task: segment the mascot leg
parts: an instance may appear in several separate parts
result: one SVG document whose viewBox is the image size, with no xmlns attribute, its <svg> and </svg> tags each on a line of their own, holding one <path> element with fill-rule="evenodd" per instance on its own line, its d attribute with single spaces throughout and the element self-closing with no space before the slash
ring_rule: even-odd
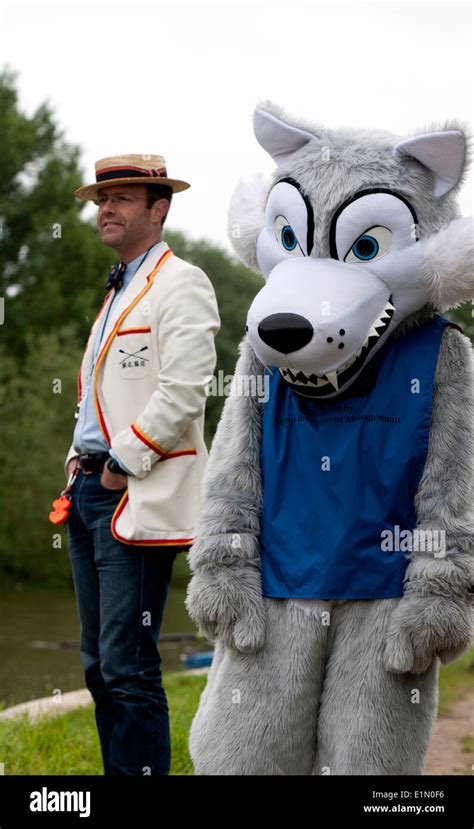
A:
<svg viewBox="0 0 474 829">
<path fill-rule="evenodd" d="M 331 616 L 331 630 L 329 644 L 329 655 L 321 698 L 318 726 L 318 752 L 314 770 L 314 774 L 359 775 L 421 775 L 433 724 L 436 716 L 438 696 L 437 684 L 439 660 L 435 659 L 426 672 L 421 675 L 388 673 L 383 664 L 385 636 L 391 614 L 399 599 L 336 603 Z"/>
<path fill-rule="evenodd" d="M 223 775 L 227 774 L 250 775 L 311 774 L 315 760 L 317 715 L 325 655 L 328 627 L 324 627 L 319 616 L 307 612 L 290 601 L 281 599 L 265 599 L 267 615 L 267 633 L 264 647 L 256 653 L 246 654 L 226 648 L 218 641 L 206 688 L 190 731 L 190 751 L 196 774 Z M 321 612 L 327 608 L 327 603 L 321 602 Z"/>
</svg>

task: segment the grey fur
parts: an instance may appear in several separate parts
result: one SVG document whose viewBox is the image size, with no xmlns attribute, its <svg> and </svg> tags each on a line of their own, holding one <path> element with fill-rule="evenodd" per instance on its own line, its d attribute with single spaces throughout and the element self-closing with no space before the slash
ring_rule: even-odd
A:
<svg viewBox="0 0 474 829">
<path fill-rule="evenodd" d="M 310 614 L 290 600 L 265 600 L 267 623 L 266 647 L 253 655 L 239 653 L 218 642 L 207 682 L 190 733 L 190 750 L 197 774 L 284 775 L 420 774 L 436 712 L 438 661 L 434 660 L 422 677 L 390 674 L 383 667 L 383 640 L 396 600 L 369 602 L 315 602 Z M 324 625 L 322 614 L 330 611 L 330 625 Z"/>
<path fill-rule="evenodd" d="M 190 750 L 197 774 L 325 774 L 396 774 L 420 774 L 436 712 L 438 661 L 449 662 L 467 650 L 472 637 L 471 601 L 473 585 L 473 367 L 470 343 L 460 332 L 448 328 L 443 335 L 436 372 L 428 453 L 415 504 L 418 530 L 446 532 L 446 552 L 442 557 L 411 548 L 403 598 L 374 601 L 301 601 L 264 598 L 261 593 L 259 534 L 262 499 L 260 456 L 262 406 L 256 396 L 231 395 L 226 402 L 211 450 L 204 485 L 204 506 L 189 560 L 193 575 L 185 604 L 194 621 L 216 644 L 215 656 L 190 734 Z M 333 211 L 352 191 L 372 186 L 388 186 L 408 194 L 418 213 L 425 257 L 422 276 L 430 302 L 401 322 L 393 335 L 398 337 L 431 317 L 435 308 L 444 309 L 467 297 L 473 284 L 472 244 L 464 222 L 457 222 L 456 188 L 438 200 L 432 194 L 431 174 L 409 158 L 401 166 L 391 152 L 400 137 L 360 130 L 326 130 L 284 115 L 286 122 L 318 134 L 318 139 L 295 152 L 274 174 L 273 181 L 284 176 L 296 177 L 312 200 L 317 218 L 313 257 L 328 257 L 328 226 Z M 263 212 L 262 185 L 260 181 L 250 220 L 247 206 L 245 234 L 231 240 L 242 259 L 255 268 L 255 245 Z M 265 369 L 244 337 L 235 375 L 261 376 Z M 242 198 L 233 201 L 229 222 L 238 224 Z M 446 256 L 443 234 L 460 243 Z M 330 608 L 330 626 L 321 624 L 321 612 Z M 330 146 L 330 161 L 323 161 L 320 149 Z M 267 109 L 282 118 L 280 108 L 266 104 Z M 419 691 L 419 701 L 413 701 L 412 692 Z M 451 121 L 445 129 L 459 128 Z"/>
<path fill-rule="evenodd" d="M 474 232 L 473 221 L 471 217 L 455 220 L 425 241 L 424 246 L 424 265 L 422 269 L 422 275 L 433 307 L 443 311 L 456 306 L 459 302 L 471 299 L 474 280 Z"/>
<path fill-rule="evenodd" d="M 262 646 L 264 637 L 264 610 L 261 590 L 259 536 L 262 496 L 259 447 L 261 434 L 261 405 L 255 395 L 244 396 L 233 393 L 227 398 L 215 435 L 203 483 L 205 505 L 197 529 L 197 539 L 192 548 L 189 559 L 194 576 L 189 585 L 186 606 L 195 623 L 212 640 L 219 638 L 229 646 L 244 651 L 253 651 Z M 240 346 L 241 355 L 236 366 L 235 376 L 254 377 L 263 373 L 263 367 L 244 338 Z"/>
</svg>

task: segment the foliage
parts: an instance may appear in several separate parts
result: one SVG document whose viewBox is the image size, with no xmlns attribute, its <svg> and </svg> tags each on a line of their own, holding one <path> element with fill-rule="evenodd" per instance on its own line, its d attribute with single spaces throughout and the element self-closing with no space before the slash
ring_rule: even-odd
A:
<svg viewBox="0 0 474 829">
<path fill-rule="evenodd" d="M 472 343 L 474 344 L 474 306 L 473 302 L 466 302 L 461 304 L 458 308 L 452 309 L 444 314 L 450 319 L 457 323 L 463 330 L 466 336 L 470 338 Z"/>
<path fill-rule="evenodd" d="M 29 118 L 19 111 L 14 74 L 5 70 L 0 76 L 0 209 L 0 252 L 3 265 L 0 286 L 0 295 L 5 298 L 5 323 L 0 329 L 0 340 L 20 363 L 28 357 L 27 336 L 54 330 L 68 319 L 71 329 L 81 338 L 86 336 L 103 291 L 100 275 L 104 277 L 111 257 L 92 226 L 80 217 L 85 204 L 73 198 L 73 192 L 80 185 L 82 177 L 78 167 L 79 149 L 65 143 L 47 106 L 43 105 Z"/>
</svg>

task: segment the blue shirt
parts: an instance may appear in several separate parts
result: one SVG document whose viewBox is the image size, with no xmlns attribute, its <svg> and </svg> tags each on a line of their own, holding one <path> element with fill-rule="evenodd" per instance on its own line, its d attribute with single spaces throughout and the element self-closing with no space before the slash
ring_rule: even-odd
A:
<svg viewBox="0 0 474 829">
<path fill-rule="evenodd" d="M 323 401 L 301 396 L 293 391 L 277 371 L 270 379 L 270 395 L 264 406 L 261 457 L 263 500 L 261 527 L 262 586 L 264 596 L 286 598 L 353 599 L 380 599 L 403 596 L 403 582 L 408 562 L 404 546 L 400 542 L 400 533 L 416 527 L 414 500 L 426 461 L 431 419 L 434 377 L 442 335 L 448 320 L 437 316 L 425 324 L 389 340 L 368 365 L 354 387 L 339 398 Z M 370 374 L 373 380 L 361 394 L 361 387 Z"/>
<path fill-rule="evenodd" d="M 146 254 L 142 253 L 128 264 L 123 275 L 123 285 L 114 295 L 95 338 L 94 345 L 93 360 L 90 372 L 85 385 L 79 409 L 78 417 L 73 436 L 73 445 L 76 453 L 96 453 L 108 450 L 110 454 L 128 473 L 132 474 L 108 445 L 98 422 L 94 403 L 93 384 L 92 380 L 98 355 L 100 350 L 107 321 L 115 305 L 120 299 L 136 273 Z M 148 253 L 155 251 L 162 241 L 151 247 Z"/>
</svg>

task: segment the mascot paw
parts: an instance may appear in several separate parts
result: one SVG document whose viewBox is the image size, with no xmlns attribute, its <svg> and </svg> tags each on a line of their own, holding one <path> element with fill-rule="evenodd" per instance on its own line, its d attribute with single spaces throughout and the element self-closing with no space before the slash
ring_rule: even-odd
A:
<svg viewBox="0 0 474 829">
<path fill-rule="evenodd" d="M 265 612 L 258 612 L 255 608 L 253 613 L 242 618 L 236 623 L 233 632 L 234 647 L 239 651 L 243 653 L 253 653 L 261 649 L 265 640 Z"/>
<path fill-rule="evenodd" d="M 436 596 L 406 596 L 400 600 L 392 615 L 387 635 L 384 654 L 384 665 L 387 670 L 394 673 L 408 673 L 421 674 L 427 670 L 437 656 L 445 664 L 452 661 L 464 653 L 472 642 L 472 615 L 469 603 L 463 600 Z"/>
<path fill-rule="evenodd" d="M 210 641 L 220 640 L 227 647 L 245 653 L 255 652 L 263 646 L 265 638 L 266 613 L 261 590 L 260 576 L 259 571 L 228 566 L 213 570 L 203 569 L 194 574 L 189 585 L 185 604 L 190 616 L 199 628 Z"/>
</svg>

